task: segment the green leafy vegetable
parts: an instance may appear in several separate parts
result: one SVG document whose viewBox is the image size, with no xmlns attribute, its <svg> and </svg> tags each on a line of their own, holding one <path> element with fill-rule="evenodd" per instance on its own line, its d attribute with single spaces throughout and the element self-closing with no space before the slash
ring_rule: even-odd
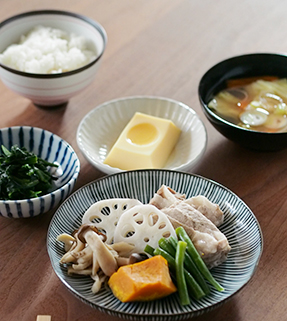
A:
<svg viewBox="0 0 287 321">
<path fill-rule="evenodd" d="M 20 148 L 16 145 L 12 146 L 10 152 L 6 147 L 2 145 L 2 153 L 0 156 L 0 199 L 5 200 L 11 200 L 31 198 L 37 197 L 46 194 L 52 186 L 52 182 L 54 178 L 48 171 L 48 167 L 58 167 L 58 165 L 44 160 L 38 157 L 34 153 L 30 152 L 25 148 Z"/>
</svg>

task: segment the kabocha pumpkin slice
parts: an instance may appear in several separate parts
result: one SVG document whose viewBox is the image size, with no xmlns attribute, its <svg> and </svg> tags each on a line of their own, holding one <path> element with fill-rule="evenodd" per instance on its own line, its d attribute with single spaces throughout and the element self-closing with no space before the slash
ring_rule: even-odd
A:
<svg viewBox="0 0 287 321">
<path fill-rule="evenodd" d="M 120 267 L 110 278 L 108 283 L 114 295 L 122 302 L 139 301 L 146 301 L 158 299 L 169 295 L 177 291 L 177 289 L 170 276 L 167 260 L 159 255 L 158 255 L 140 262 Z"/>
</svg>

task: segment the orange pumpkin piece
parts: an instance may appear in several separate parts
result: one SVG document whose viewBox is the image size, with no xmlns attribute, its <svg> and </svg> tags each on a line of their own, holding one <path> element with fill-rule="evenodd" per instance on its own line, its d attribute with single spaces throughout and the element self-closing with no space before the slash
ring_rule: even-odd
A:
<svg viewBox="0 0 287 321">
<path fill-rule="evenodd" d="M 177 289 L 171 279 L 168 266 L 166 259 L 159 255 L 155 256 L 140 262 L 123 266 L 118 269 L 110 278 L 108 283 L 114 295 L 122 302 L 139 301 L 146 301 L 158 299 L 169 295 L 177 291 Z"/>
</svg>

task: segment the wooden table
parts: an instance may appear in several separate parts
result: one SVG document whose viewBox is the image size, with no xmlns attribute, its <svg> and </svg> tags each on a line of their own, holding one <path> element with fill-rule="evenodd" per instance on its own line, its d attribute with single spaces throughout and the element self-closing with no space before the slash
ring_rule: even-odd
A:
<svg viewBox="0 0 287 321">
<path fill-rule="evenodd" d="M 239 54 L 258 52 L 287 52 L 286 21 L 287 2 L 279 0 L 228 1 L 224 0 L 85 0 L 41 1 L 1 0 L 0 20 L 25 11 L 48 8 L 68 10 L 86 15 L 100 22 L 107 29 L 108 43 L 99 72 L 93 84 L 83 92 L 71 100 L 66 108 L 51 110 L 38 109 L 30 101 L 15 94 L 0 83 L 0 127 L 26 125 L 42 127 L 59 135 L 73 146 L 80 158 L 81 170 L 75 189 L 104 175 L 91 166 L 82 156 L 76 143 L 76 129 L 84 115 L 101 103 L 119 97 L 135 95 L 153 95 L 166 97 L 181 101 L 193 108 L 205 122 L 209 139 L 204 159 L 191 171 L 223 184 L 244 200 L 253 211 L 261 226 L 264 238 L 264 251 L 256 274 L 242 290 L 221 307 L 195 319 L 200 320 L 212 320 L 261 321 L 286 320 L 287 310 L 287 253 L 286 249 L 287 243 L 287 150 L 271 153 L 254 152 L 241 148 L 220 135 L 207 121 L 202 113 L 197 94 L 199 80 L 207 69 L 221 60 Z M 92 320 L 113 321 L 119 319 L 99 312 L 75 298 L 58 279 L 51 267 L 45 244 L 47 229 L 54 212 L 30 219 L 12 219 L 0 218 L 0 320 L 10 321 L 34 321 L 39 314 L 52 315 L 52 321 L 87 321 Z"/>
</svg>

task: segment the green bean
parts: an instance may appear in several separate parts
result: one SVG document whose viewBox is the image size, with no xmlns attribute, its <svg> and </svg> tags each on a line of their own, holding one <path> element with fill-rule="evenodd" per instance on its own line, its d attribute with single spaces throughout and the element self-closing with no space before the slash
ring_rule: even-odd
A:
<svg viewBox="0 0 287 321">
<path fill-rule="evenodd" d="M 203 290 L 190 273 L 186 270 L 185 269 L 184 273 L 187 285 L 188 285 L 188 290 L 191 296 L 196 299 L 198 300 L 204 297 L 206 294 Z"/>
<path fill-rule="evenodd" d="M 186 277 L 189 289 L 188 289 L 192 297 L 198 300 L 198 299 L 202 298 L 205 294 L 199 285 L 196 281 L 188 271 L 184 270 L 185 277 Z M 153 253 L 155 255 L 160 255 L 164 257 L 167 261 L 171 272 L 174 275 L 176 275 L 176 265 L 175 258 L 167 252 L 160 248 L 156 248 Z"/>
<path fill-rule="evenodd" d="M 171 271 L 175 273 L 175 271 L 176 267 L 175 258 L 169 254 L 169 253 L 164 250 L 160 248 L 156 248 L 153 253 L 155 254 L 153 255 L 160 255 L 164 257 L 167 261 L 171 270 Z"/>
<path fill-rule="evenodd" d="M 179 295 L 180 299 L 182 305 L 186 305 L 190 304 L 190 300 L 187 287 L 184 270 L 184 256 L 186 249 L 187 244 L 183 241 L 179 241 L 177 244 L 176 254 L 175 258 L 176 272 L 176 277 L 178 288 Z"/>
<path fill-rule="evenodd" d="M 210 290 L 204 278 L 197 267 L 194 262 L 191 258 L 187 251 L 185 251 L 185 255 L 184 264 L 185 268 L 193 277 L 206 295 L 210 293 Z M 178 241 L 176 238 L 172 237 L 171 237 L 167 240 L 173 248 L 176 249 Z"/>
<path fill-rule="evenodd" d="M 150 256 L 154 256 L 154 253 L 155 249 L 151 246 L 148 244 L 147 244 L 144 250 L 146 253 L 152 255 Z"/>
<path fill-rule="evenodd" d="M 198 268 L 193 261 L 187 251 L 186 250 L 185 256 L 185 260 L 184 262 L 185 268 L 194 278 L 200 286 L 206 295 L 210 293 L 210 289 L 203 276 L 200 272 Z"/>
<path fill-rule="evenodd" d="M 163 237 L 163 238 L 160 239 L 158 243 L 160 248 L 161 248 L 167 252 L 174 257 L 175 257 L 176 252 L 176 248 L 174 248 L 172 244 L 169 241 L 169 239 Z"/>
<path fill-rule="evenodd" d="M 168 239 L 172 246 L 176 249 L 178 241 L 178 239 L 172 236 L 170 237 L 168 238 L 170 239 Z"/>
<path fill-rule="evenodd" d="M 194 245 L 189 237 L 183 227 L 179 226 L 181 227 L 176 228 L 176 233 L 180 240 L 186 242 L 187 246 L 187 251 L 191 257 L 201 273 L 206 279 L 208 281 L 219 291 L 224 291 L 224 289 L 214 278 L 206 266 L 204 262 L 194 246 Z"/>
</svg>

